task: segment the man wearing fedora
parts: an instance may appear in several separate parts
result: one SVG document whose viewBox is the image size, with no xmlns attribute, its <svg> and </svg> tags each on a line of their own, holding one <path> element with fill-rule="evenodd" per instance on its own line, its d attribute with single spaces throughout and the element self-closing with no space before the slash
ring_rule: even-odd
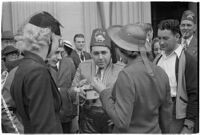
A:
<svg viewBox="0 0 200 135">
<path fill-rule="evenodd" d="M 22 118 L 22 122 L 24 126 L 24 133 L 63 133 L 62 129 L 61 124 L 59 117 L 59 113 L 62 103 L 60 94 L 56 85 L 45 62 L 46 58 L 50 57 L 54 54 L 58 47 L 61 36 L 60 28 L 61 24 L 50 14 L 48 12 L 42 11 L 32 16 L 28 22 L 23 28 L 23 35 L 17 40 L 23 41 L 25 47 L 23 52 L 24 56 L 23 61 L 16 68 L 12 69 L 15 74 L 11 87 L 11 95 L 16 104 L 17 112 L 20 116 Z"/>
<path fill-rule="evenodd" d="M 107 115 L 103 110 L 101 101 L 100 101 L 98 93 L 95 92 L 91 86 L 92 80 L 94 76 L 96 76 L 105 83 L 107 88 L 109 88 L 113 86 L 114 82 L 115 82 L 119 72 L 124 66 L 124 64 L 120 63 L 113 64 L 111 50 L 111 45 L 110 40 L 105 29 L 94 29 L 92 34 L 90 47 L 92 59 L 81 63 L 80 64 L 76 72 L 72 85 L 72 90 L 74 91 L 78 91 L 80 96 L 85 100 L 81 108 L 80 117 L 80 132 L 83 133 L 110 133 L 110 128 L 112 128 L 112 123 Z M 80 91 L 76 90 L 79 89 Z"/>
<path fill-rule="evenodd" d="M 170 113 L 171 106 L 170 89 L 167 75 L 162 69 L 156 66 L 147 59 L 145 44 L 146 40 L 146 34 L 142 27 L 137 24 L 130 24 L 123 26 L 112 26 L 108 29 L 108 33 L 111 38 L 116 44 L 118 46 L 122 56 L 126 58 L 128 62 L 124 69 L 121 70 L 115 83 L 112 89 L 105 87 L 105 83 L 95 77 L 92 84 L 96 91 L 100 94 L 100 98 L 104 109 L 114 123 L 113 133 L 168 133 L 171 117 L 171 111 Z"/>
<path fill-rule="evenodd" d="M 60 119 L 62 124 L 63 132 L 64 133 L 70 133 L 74 131 L 71 131 L 72 125 L 72 119 L 77 115 L 76 112 L 75 106 L 72 104 L 71 99 L 69 94 L 69 90 L 71 86 L 71 84 L 75 75 L 76 70 L 75 67 L 74 63 L 70 55 L 73 50 L 72 45 L 70 42 L 71 41 L 63 40 L 61 42 L 63 51 L 61 52 L 62 58 L 59 62 L 58 67 L 58 78 L 57 83 L 60 90 L 59 90 L 61 94 L 62 100 L 62 106 L 60 112 Z"/>
<path fill-rule="evenodd" d="M 198 42 L 196 37 L 195 36 L 195 32 L 197 27 L 196 24 L 196 17 L 194 13 L 190 10 L 185 10 L 187 11 L 184 11 L 182 16 L 180 26 L 180 30 L 182 35 L 181 42 L 182 46 L 188 51 L 188 53 L 197 58 L 197 53 L 198 55 L 197 50 L 198 52 L 197 48 L 197 44 Z"/>
<path fill-rule="evenodd" d="M 6 67 L 2 74 L 7 73 L 7 75 L 5 79 L 5 82 L 2 88 L 2 109 L 1 113 L 2 131 L 4 133 L 24 133 L 23 128 L 23 127 L 20 117 L 16 112 L 16 106 L 11 96 L 10 92 L 10 88 L 13 80 L 13 76 L 14 76 L 10 71 L 14 68 L 19 65 L 22 60 L 19 56 L 19 51 L 15 47 L 11 45 L 7 45 L 2 51 L 2 60 L 5 64 L 5 68 Z M 9 115 L 10 113 L 11 118 L 10 120 Z"/>
<path fill-rule="evenodd" d="M 170 91 L 173 103 L 172 116 L 172 121 L 170 125 L 170 133 L 191 133 L 198 132 L 198 95 L 197 72 L 196 59 L 186 51 L 181 44 L 178 44 L 180 35 L 179 20 L 170 19 L 166 20 L 162 20 L 158 26 L 158 34 L 161 50 L 164 51 L 155 58 L 154 62 L 164 70 L 167 74 L 169 78 L 170 86 Z"/>
</svg>

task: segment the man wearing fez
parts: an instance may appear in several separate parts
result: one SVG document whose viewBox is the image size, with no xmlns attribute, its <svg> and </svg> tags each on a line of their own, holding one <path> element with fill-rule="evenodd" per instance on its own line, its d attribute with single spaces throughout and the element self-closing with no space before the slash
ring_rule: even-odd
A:
<svg viewBox="0 0 200 135">
<path fill-rule="evenodd" d="M 113 64 L 111 50 L 111 43 L 106 31 L 103 29 L 95 29 L 92 34 L 90 47 L 92 59 L 81 63 L 80 64 L 75 75 L 74 79 L 72 83 L 72 89 L 73 91 L 77 91 L 81 97 L 85 99 L 83 103 L 82 108 L 80 115 L 80 132 L 83 133 L 109 133 L 112 123 L 107 115 L 104 111 L 102 107 L 102 104 L 99 98 L 99 95 L 95 92 L 91 86 L 91 83 L 94 76 L 96 76 L 105 83 L 106 87 L 108 88 L 112 87 L 115 82 L 119 72 L 124 66 L 123 64 L 119 63 Z"/>
<path fill-rule="evenodd" d="M 192 55 L 193 56 L 197 57 L 197 38 L 195 37 L 196 25 L 196 18 L 195 14 L 191 11 L 190 10 L 186 10 L 185 12 L 184 10 L 181 20 L 180 27 L 181 35 L 182 33 L 181 42 L 182 46 L 188 51 L 188 53 Z"/>
<path fill-rule="evenodd" d="M 32 16 L 29 21 L 24 27 L 22 36 L 17 40 L 23 41 L 26 46 L 24 52 L 24 58 L 22 62 L 15 69 L 15 74 L 14 79 L 11 86 L 11 95 L 16 105 L 17 111 L 21 117 L 24 127 L 24 133 L 62 133 L 61 123 L 59 119 L 59 113 L 61 105 L 61 98 L 59 92 L 55 83 L 51 76 L 47 66 L 45 63 L 46 58 L 54 54 L 58 47 L 61 36 L 60 28 L 61 24 L 51 15 L 47 12 L 43 11 Z"/>
<path fill-rule="evenodd" d="M 146 34 L 142 27 L 136 24 L 130 24 L 123 26 L 112 26 L 108 29 L 108 33 L 111 38 L 116 44 L 119 48 L 121 55 L 127 59 L 127 64 L 124 69 L 121 70 L 118 76 L 113 88 L 106 87 L 105 83 L 96 77 L 93 80 L 92 85 L 95 89 L 100 95 L 100 99 L 102 103 L 104 109 L 113 122 L 114 126 L 113 133 L 168 133 L 171 119 L 171 102 L 169 84 L 168 78 L 165 72 L 160 68 L 156 66 L 148 60 L 146 53 L 147 51 L 145 46 L 146 38 Z"/>
</svg>

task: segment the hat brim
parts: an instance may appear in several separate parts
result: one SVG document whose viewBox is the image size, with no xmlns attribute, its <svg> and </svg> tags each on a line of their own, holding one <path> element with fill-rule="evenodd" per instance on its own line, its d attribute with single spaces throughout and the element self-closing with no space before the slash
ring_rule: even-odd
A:
<svg viewBox="0 0 200 135">
<path fill-rule="evenodd" d="M 64 43 L 64 46 L 68 48 L 73 49 L 72 46 L 67 43 Z"/>
<path fill-rule="evenodd" d="M 139 51 L 139 49 L 138 45 L 131 43 L 127 42 L 123 40 L 119 37 L 119 34 L 118 34 L 122 27 L 123 26 L 110 26 L 112 27 L 108 28 L 107 33 L 108 31 L 108 34 L 114 43 L 119 47 L 125 50 L 132 51 Z"/>
</svg>

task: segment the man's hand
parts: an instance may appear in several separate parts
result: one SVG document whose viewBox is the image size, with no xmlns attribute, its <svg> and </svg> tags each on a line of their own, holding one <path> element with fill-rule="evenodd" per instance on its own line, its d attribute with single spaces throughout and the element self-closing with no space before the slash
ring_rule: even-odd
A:
<svg viewBox="0 0 200 135">
<path fill-rule="evenodd" d="M 99 78 L 95 77 L 94 76 L 93 81 L 91 85 L 93 86 L 94 90 L 98 92 L 99 93 L 101 93 L 105 88 L 106 90 L 106 86 Z"/>
<path fill-rule="evenodd" d="M 189 133 L 187 134 L 189 134 L 193 133 L 193 129 L 190 129 L 184 126 L 181 132 L 183 134 Z"/>
<path fill-rule="evenodd" d="M 88 79 L 84 79 L 82 80 L 81 80 L 77 86 L 77 87 L 81 87 L 87 84 L 89 84 L 87 80 Z"/>
</svg>

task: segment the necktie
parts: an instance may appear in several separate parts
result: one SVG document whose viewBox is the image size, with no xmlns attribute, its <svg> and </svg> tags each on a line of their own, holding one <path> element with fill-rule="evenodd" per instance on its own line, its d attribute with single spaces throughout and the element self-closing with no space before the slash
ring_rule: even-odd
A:
<svg viewBox="0 0 200 135">
<path fill-rule="evenodd" d="M 84 61 L 84 56 L 82 52 L 80 55 L 81 61 Z"/>
<path fill-rule="evenodd" d="M 182 39 L 185 41 L 183 41 L 184 49 L 187 49 L 188 45 L 187 44 L 187 40 L 186 39 Z"/>
<path fill-rule="evenodd" d="M 101 79 L 101 74 L 102 68 L 98 68 L 96 76 L 97 77 L 100 79 Z"/>
</svg>

